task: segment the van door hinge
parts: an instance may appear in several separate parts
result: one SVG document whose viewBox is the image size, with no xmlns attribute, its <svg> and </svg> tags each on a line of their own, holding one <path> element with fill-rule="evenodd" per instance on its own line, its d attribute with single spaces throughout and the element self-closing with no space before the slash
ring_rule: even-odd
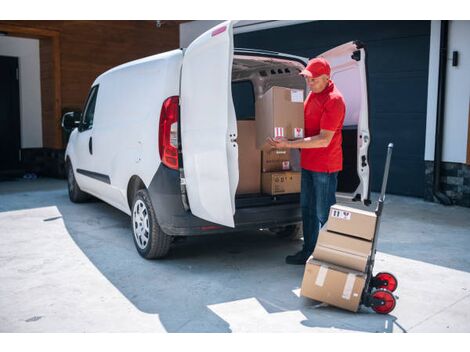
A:
<svg viewBox="0 0 470 352">
<path fill-rule="evenodd" d="M 230 143 L 234 146 L 232 147 L 236 147 L 237 137 L 235 133 L 234 134 L 230 134 Z"/>
</svg>

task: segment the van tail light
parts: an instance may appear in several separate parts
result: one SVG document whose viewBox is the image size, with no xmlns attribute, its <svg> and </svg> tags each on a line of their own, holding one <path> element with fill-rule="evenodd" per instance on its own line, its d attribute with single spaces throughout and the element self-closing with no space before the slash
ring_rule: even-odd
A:
<svg viewBox="0 0 470 352">
<path fill-rule="evenodd" d="M 160 116 L 159 131 L 159 150 L 161 161 L 168 167 L 175 170 L 178 170 L 178 129 L 179 107 L 179 96 L 173 96 L 166 99 L 163 103 Z"/>
</svg>

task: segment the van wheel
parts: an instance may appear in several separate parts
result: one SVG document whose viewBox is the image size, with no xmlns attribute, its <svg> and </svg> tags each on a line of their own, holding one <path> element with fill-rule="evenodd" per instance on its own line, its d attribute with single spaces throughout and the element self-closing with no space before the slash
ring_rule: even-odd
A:
<svg viewBox="0 0 470 352">
<path fill-rule="evenodd" d="M 154 209 L 150 200 L 150 199 L 147 189 L 141 189 L 134 195 L 132 210 L 132 226 L 134 242 L 137 250 L 141 256 L 147 259 L 161 258 L 167 255 L 170 248 L 172 237 L 163 232 L 157 222 Z"/>
<path fill-rule="evenodd" d="M 77 203 L 81 203 L 87 201 L 90 197 L 90 195 L 85 192 L 82 191 L 77 183 L 75 178 L 74 175 L 73 168 L 71 162 L 67 162 L 67 171 L 68 191 L 69 197 L 72 202 Z"/>
<path fill-rule="evenodd" d="M 302 228 L 301 224 L 298 224 L 294 225 L 290 225 L 282 227 L 270 228 L 269 230 L 274 233 L 277 237 L 285 239 L 294 240 L 300 239 L 303 235 L 302 232 Z"/>
</svg>

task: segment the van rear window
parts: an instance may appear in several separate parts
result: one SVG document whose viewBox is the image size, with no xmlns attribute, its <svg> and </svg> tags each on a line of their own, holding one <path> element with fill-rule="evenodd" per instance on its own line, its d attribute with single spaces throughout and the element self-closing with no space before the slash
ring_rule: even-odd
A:
<svg viewBox="0 0 470 352">
<path fill-rule="evenodd" d="M 253 86 L 251 81 L 240 81 L 238 82 L 232 82 L 232 95 L 236 114 L 237 120 L 255 120 L 255 102 L 254 91 Z"/>
</svg>

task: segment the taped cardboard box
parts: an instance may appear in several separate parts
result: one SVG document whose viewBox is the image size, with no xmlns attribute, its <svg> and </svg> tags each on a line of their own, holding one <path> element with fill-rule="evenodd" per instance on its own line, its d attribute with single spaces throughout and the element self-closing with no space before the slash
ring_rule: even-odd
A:
<svg viewBox="0 0 470 352">
<path fill-rule="evenodd" d="M 306 264 L 301 289 L 301 295 L 306 297 L 354 312 L 358 310 L 361 300 L 362 293 L 365 285 L 366 278 L 365 274 L 337 266 L 334 266 L 323 262 L 317 261 L 310 257 Z"/>
<path fill-rule="evenodd" d="M 239 168 L 239 182 L 237 190 L 237 194 L 261 193 L 261 152 L 256 147 L 256 142 L 255 123 L 254 119 L 249 121 L 237 121 L 238 134 L 237 141 L 239 158 L 238 156 Z"/>
<path fill-rule="evenodd" d="M 294 89 L 282 87 L 272 87 L 262 96 L 255 101 L 255 111 L 257 139 L 257 147 L 264 150 L 267 146 L 266 137 L 284 137 L 290 140 L 295 139 L 304 138 L 304 117 L 303 90 L 299 89 Z"/>
<path fill-rule="evenodd" d="M 329 232 L 323 227 L 319 234 L 316 246 L 313 255 L 313 259 L 337 265 L 362 272 L 365 272 L 368 259 L 371 253 L 372 246 L 372 242 L 346 235 Z"/>
<path fill-rule="evenodd" d="M 262 150 L 262 172 L 268 172 L 289 171 L 291 168 L 290 154 L 290 149 L 272 149 L 268 150 Z"/>
<path fill-rule="evenodd" d="M 335 204 L 330 209 L 329 217 L 327 223 L 327 230 L 366 239 L 366 240 L 373 241 L 377 219 L 376 213 Z"/>
<path fill-rule="evenodd" d="M 274 195 L 294 193 L 300 193 L 300 185 L 301 177 L 299 172 L 294 172 L 287 171 L 283 172 L 278 172 L 262 173 L 262 191 L 267 194 Z"/>
</svg>

